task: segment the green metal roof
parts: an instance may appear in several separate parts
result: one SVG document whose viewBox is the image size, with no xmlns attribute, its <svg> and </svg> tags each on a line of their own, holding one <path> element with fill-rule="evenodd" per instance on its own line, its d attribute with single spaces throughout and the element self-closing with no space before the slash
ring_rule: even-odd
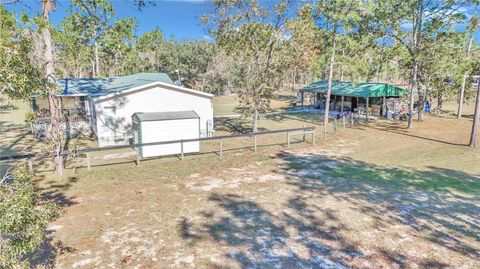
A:
<svg viewBox="0 0 480 269">
<path fill-rule="evenodd" d="M 358 97 L 373 97 L 396 96 L 400 96 L 406 94 L 407 90 L 399 87 L 384 83 L 361 83 L 351 82 L 333 81 L 331 95 L 349 96 Z M 326 94 L 328 89 L 328 80 L 322 80 L 313 83 L 299 90 L 303 92 L 322 93 Z"/>
<path fill-rule="evenodd" d="M 106 78 L 66 78 L 57 80 L 57 85 L 63 90 L 59 96 L 86 95 L 93 97 L 98 97 L 109 94 L 123 92 L 121 91 L 158 81 L 170 84 L 174 84 L 167 74 L 163 73 L 138 73 L 132 75 L 120 77 Z"/>
</svg>

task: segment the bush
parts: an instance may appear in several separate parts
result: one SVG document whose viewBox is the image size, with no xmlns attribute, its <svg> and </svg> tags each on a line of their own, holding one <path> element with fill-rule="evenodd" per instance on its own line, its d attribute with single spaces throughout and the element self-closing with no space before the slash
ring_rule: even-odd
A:
<svg viewBox="0 0 480 269">
<path fill-rule="evenodd" d="M 25 114 L 25 122 L 30 123 L 34 121 L 37 117 L 37 116 L 36 112 L 31 111 L 27 111 Z"/>
<path fill-rule="evenodd" d="M 59 210 L 56 204 L 41 201 L 30 179 L 28 170 L 24 167 L 14 169 L 12 176 L 9 178 L 4 177 L 0 182 L 0 268 L 12 268 L 21 265 L 28 267 L 28 261 L 22 258 L 36 250 L 45 239 L 47 224 L 58 216 Z"/>
</svg>

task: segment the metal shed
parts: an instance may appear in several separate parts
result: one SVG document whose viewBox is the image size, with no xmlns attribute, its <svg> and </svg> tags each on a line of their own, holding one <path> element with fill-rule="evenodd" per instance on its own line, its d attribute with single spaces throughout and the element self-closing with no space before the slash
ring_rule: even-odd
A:
<svg viewBox="0 0 480 269">
<path fill-rule="evenodd" d="M 153 112 L 147 113 L 139 112 L 132 114 L 132 127 L 134 135 L 134 144 L 140 144 L 151 143 L 187 139 L 193 139 L 200 138 L 200 118 L 196 112 L 192 111 L 157 112 Z M 182 143 L 173 143 L 169 144 L 137 147 L 136 149 L 140 158 L 177 154 L 182 153 Z M 183 153 L 199 152 L 200 148 L 200 141 L 188 142 L 183 143 Z"/>
</svg>

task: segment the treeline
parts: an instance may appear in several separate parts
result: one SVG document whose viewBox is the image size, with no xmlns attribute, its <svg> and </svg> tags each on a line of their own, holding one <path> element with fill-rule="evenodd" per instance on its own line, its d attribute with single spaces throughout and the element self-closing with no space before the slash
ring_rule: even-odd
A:
<svg viewBox="0 0 480 269">
<path fill-rule="evenodd" d="M 310 29 L 296 29 L 300 42 L 311 42 L 306 48 L 304 44 L 283 52 L 299 58 L 289 62 L 289 66 L 277 74 L 277 89 L 287 90 L 318 79 L 328 79 L 331 53 L 335 48 L 335 66 L 332 79 L 351 81 L 368 81 L 410 85 L 412 78 L 412 61 L 415 57 L 419 66 L 419 82 L 425 94 L 441 103 L 446 99 L 455 99 L 463 83 L 468 84 L 472 80 L 462 81 L 467 71 L 468 60 L 478 56 L 478 45 L 472 38 L 472 34 L 478 26 L 478 18 L 457 11 L 456 23 L 462 22 L 470 25 L 466 32 L 458 32 L 451 24 L 431 30 L 422 27 L 420 48 L 404 46 L 412 41 L 412 24 L 405 20 L 403 32 L 391 37 L 381 29 L 370 29 L 360 32 L 352 19 L 340 18 L 347 4 L 351 5 L 350 15 L 355 14 L 353 1 L 345 1 L 343 7 L 334 1 L 319 1 L 318 6 L 290 4 L 286 1 L 285 9 L 311 13 L 304 24 L 314 23 Z M 126 75 L 139 72 L 165 72 L 174 80 L 181 79 L 185 86 L 219 95 L 234 91 L 239 87 L 236 60 L 241 55 L 229 53 L 229 47 L 221 44 L 221 39 L 213 24 L 211 33 L 217 42 L 194 40 L 167 40 L 159 28 L 136 36 L 138 22 L 133 18 L 117 18 L 112 4 L 107 0 L 73 0 L 65 18 L 56 26 L 50 25 L 53 45 L 53 55 L 57 77 L 108 77 Z M 3 37 L 28 37 L 32 45 L 32 56 L 41 67 L 43 57 L 41 29 L 44 22 L 37 17 L 29 18 L 24 14 L 19 21 L 4 8 L 0 6 Z M 465 98 L 473 97 L 473 92 L 467 84 Z M 332 42 L 332 29 L 336 21 L 335 45 Z M 412 50 L 422 51 L 420 55 L 410 55 Z M 307 55 L 298 55 L 298 50 L 304 50 Z M 467 8 L 475 8 L 473 1 Z M 295 35 L 290 31 L 286 37 Z M 213 19 L 211 13 L 207 18 Z M 287 13 L 282 11 L 281 17 Z"/>
</svg>

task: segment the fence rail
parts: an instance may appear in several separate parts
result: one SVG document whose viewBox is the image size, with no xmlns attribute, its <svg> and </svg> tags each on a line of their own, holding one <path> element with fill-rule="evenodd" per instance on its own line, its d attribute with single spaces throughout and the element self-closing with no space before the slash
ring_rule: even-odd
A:
<svg viewBox="0 0 480 269">
<path fill-rule="evenodd" d="M 252 138 L 252 147 L 255 152 L 257 149 L 257 137 L 260 136 L 275 134 L 286 134 L 286 146 L 290 148 L 291 136 L 298 135 L 303 135 L 303 141 L 306 141 L 305 137 L 307 134 L 311 134 L 312 140 L 311 139 L 312 145 L 316 143 L 316 127 L 304 127 L 300 128 L 294 128 L 268 131 L 256 132 L 241 134 L 227 135 L 201 138 L 164 141 L 157 142 L 110 146 L 94 148 L 84 148 L 67 151 L 65 150 L 60 152 L 60 156 L 67 156 L 71 154 L 74 156 L 79 156 L 79 154 L 86 154 L 86 164 L 89 171 L 91 169 L 90 154 L 93 152 L 108 151 L 120 149 L 134 149 L 140 147 L 161 145 L 174 144 L 180 143 L 181 149 L 181 154 L 172 154 L 170 156 L 179 155 L 182 160 L 184 159 L 183 144 L 190 142 L 215 141 L 219 141 L 218 155 L 223 158 L 224 147 L 223 149 L 224 140 L 239 138 Z M 11 161 L 23 159 L 28 159 L 28 166 L 31 172 L 33 172 L 33 158 L 44 158 L 55 157 L 55 154 L 51 152 L 43 152 L 41 153 L 37 153 L 21 154 L 5 156 L 0 156 L 0 161 Z M 329 122 L 332 122 L 334 135 L 337 131 L 337 124 L 345 128 L 346 126 L 353 127 L 358 120 L 354 114 L 349 113 L 335 117 L 329 117 Z M 137 153 L 137 166 L 140 162 L 140 158 Z"/>
<path fill-rule="evenodd" d="M 251 137 L 255 139 L 258 136 L 283 133 L 296 132 L 315 132 L 315 127 L 304 127 L 302 128 L 296 128 L 277 130 L 257 132 L 245 134 L 240 134 L 220 136 L 200 138 L 190 139 L 173 140 L 157 142 L 142 143 L 123 145 L 110 146 L 94 148 L 84 148 L 75 150 L 76 154 L 82 153 L 86 153 L 102 151 L 107 151 L 121 149 L 126 149 L 139 147 L 161 145 L 192 142 L 211 141 L 218 140 L 222 141 L 228 139 L 247 137 Z M 0 156 L 0 161 L 13 160 L 24 159 L 53 157 L 55 154 L 48 152 L 38 153 L 21 154 L 5 156 Z M 62 151 L 59 155 L 65 156 L 69 154 L 69 151 Z"/>
</svg>

